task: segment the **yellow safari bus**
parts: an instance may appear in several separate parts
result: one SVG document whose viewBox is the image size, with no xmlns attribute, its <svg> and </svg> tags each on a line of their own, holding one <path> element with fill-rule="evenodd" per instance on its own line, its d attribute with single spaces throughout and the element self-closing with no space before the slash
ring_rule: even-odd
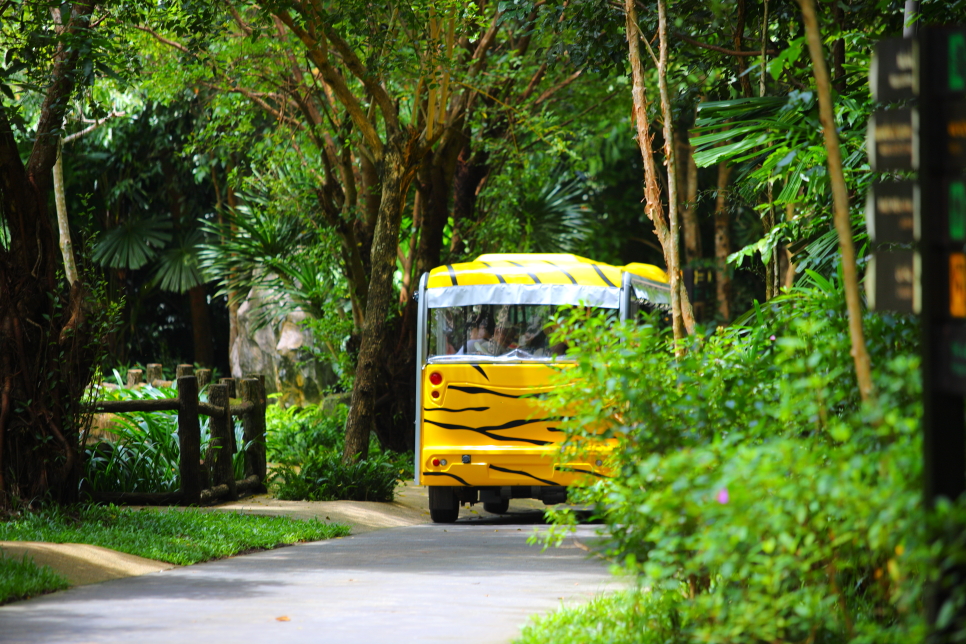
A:
<svg viewBox="0 0 966 644">
<path fill-rule="evenodd" d="M 435 523 L 448 523 L 457 520 L 460 505 L 482 502 L 486 512 L 506 513 L 511 498 L 537 498 L 548 504 L 565 502 L 567 486 L 578 485 L 592 476 L 605 476 L 604 458 L 611 445 L 602 442 L 597 451 L 574 462 L 563 462 L 558 448 L 564 437 L 558 420 L 541 409 L 539 394 L 552 390 L 552 376 L 568 359 L 566 345 L 551 343 L 552 323 L 557 307 L 570 304 L 597 308 L 619 320 L 634 319 L 642 308 L 666 307 L 670 299 L 666 272 L 652 265 L 634 264 L 618 267 L 567 254 L 492 254 L 479 256 L 475 261 L 438 267 L 421 276 L 418 293 L 417 398 L 415 437 L 415 483 L 428 486 L 430 514 Z"/>
</svg>

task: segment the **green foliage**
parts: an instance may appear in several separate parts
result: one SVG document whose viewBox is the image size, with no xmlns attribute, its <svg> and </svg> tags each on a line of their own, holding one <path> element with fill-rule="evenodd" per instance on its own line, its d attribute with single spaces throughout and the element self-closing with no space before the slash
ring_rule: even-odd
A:
<svg viewBox="0 0 966 644">
<path fill-rule="evenodd" d="M 597 319 L 570 330 L 572 346 L 580 347 L 572 386 L 559 390 L 557 404 L 571 412 L 569 439 L 577 448 L 588 436 L 581 430 L 600 418 L 616 418 L 609 432 L 620 443 L 611 460 L 617 477 L 574 492 L 575 501 L 594 504 L 607 525 L 609 556 L 655 594 L 657 605 L 673 600 L 679 614 L 672 639 L 718 642 L 802 641 L 904 642 L 921 639 L 924 622 L 921 605 L 922 581 L 932 549 L 924 529 L 921 501 L 921 447 L 917 429 L 921 412 L 916 325 L 908 318 L 868 314 L 864 320 L 879 398 L 877 406 L 861 405 L 853 373 L 844 301 L 840 286 L 816 275 L 814 288 L 799 287 L 755 310 L 733 327 L 691 340 L 683 357 L 673 358 L 666 333 L 653 325 L 604 331 Z M 556 513 L 562 526 L 573 519 L 571 513 Z"/>
<path fill-rule="evenodd" d="M 394 498 L 394 492 L 399 473 L 391 456 L 386 454 L 371 455 L 367 458 L 345 463 L 340 452 L 321 450 L 314 450 L 304 455 L 300 467 L 281 465 L 273 469 L 273 491 L 278 498 L 286 500 L 332 501 L 345 500 L 391 502 Z"/>
<path fill-rule="evenodd" d="M 316 519 L 298 520 L 282 517 L 255 516 L 215 510 L 203 511 L 192 509 L 147 509 L 135 510 L 113 506 L 77 505 L 65 507 L 50 506 L 36 512 L 24 512 L 19 516 L 0 523 L 0 540 L 39 541 L 54 543 L 85 543 L 179 565 L 186 565 L 229 556 L 254 548 L 265 549 L 291 543 L 340 537 L 349 534 L 349 527 L 341 524 L 327 524 Z"/>
<path fill-rule="evenodd" d="M 141 268 L 157 255 L 157 250 L 172 240 L 170 230 L 172 226 L 171 221 L 155 217 L 146 218 L 131 218 L 105 233 L 94 248 L 93 255 L 94 261 L 108 267 L 135 269 Z"/>
<path fill-rule="evenodd" d="M 20 560 L 6 556 L 0 550 L 0 605 L 10 602 L 64 589 L 69 586 L 67 580 L 55 573 L 48 566 L 38 566 L 26 555 Z"/>
<path fill-rule="evenodd" d="M 676 641 L 680 627 L 676 603 L 680 599 L 672 594 L 653 593 L 637 589 L 598 597 L 587 603 L 562 609 L 546 616 L 535 618 L 523 630 L 515 644 L 613 644 L 623 642 L 639 644 L 665 644 Z"/>
<path fill-rule="evenodd" d="M 313 405 L 302 408 L 293 407 L 287 409 L 271 406 L 266 418 L 268 459 L 270 463 L 275 463 L 270 476 L 272 490 L 279 499 L 324 501 L 337 500 L 392 501 L 398 480 L 413 477 L 412 453 L 399 454 L 380 452 L 376 438 L 372 438 L 368 458 L 346 463 L 342 461 L 344 428 L 349 409 L 341 404 L 328 414 L 319 406 Z"/>
<path fill-rule="evenodd" d="M 266 437 L 267 457 L 269 462 L 287 465 L 298 465 L 306 454 L 314 450 L 340 450 L 344 437 L 344 427 L 348 412 L 348 406 L 337 404 L 331 413 L 326 413 L 320 405 L 296 406 L 284 408 L 278 405 L 270 405 L 266 412 Z"/>
<path fill-rule="evenodd" d="M 97 442 L 85 441 L 85 469 L 84 478 L 94 492 L 135 492 L 142 493 L 173 492 L 179 490 L 180 449 L 177 412 L 156 412 L 131 412 L 114 415 L 109 431 L 116 436 L 118 440 Z M 174 388 L 146 386 L 139 389 L 119 388 L 115 390 L 103 390 L 99 397 L 103 400 L 134 400 L 176 398 L 178 393 Z M 243 479 L 245 464 L 245 445 L 240 420 L 236 419 L 234 426 L 235 439 L 238 449 L 232 458 L 236 479 Z M 210 441 L 209 418 L 203 414 L 200 418 L 201 442 L 201 453 L 205 455 Z M 121 377 L 115 370 L 115 377 L 120 385 Z M 207 400 L 203 391 L 199 399 Z"/>
</svg>

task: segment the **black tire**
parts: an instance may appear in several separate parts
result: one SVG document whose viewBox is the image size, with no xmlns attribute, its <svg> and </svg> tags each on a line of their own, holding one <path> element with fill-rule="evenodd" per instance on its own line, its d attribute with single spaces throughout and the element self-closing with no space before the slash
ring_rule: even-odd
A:
<svg viewBox="0 0 966 644">
<path fill-rule="evenodd" d="M 449 486 L 431 486 L 428 490 L 428 499 L 431 518 L 434 523 L 454 523 L 458 518 L 460 505 L 453 488 Z"/>
<path fill-rule="evenodd" d="M 458 519 L 459 511 L 458 507 L 454 509 L 430 509 L 431 520 L 435 523 L 454 523 Z"/>
<path fill-rule="evenodd" d="M 486 512 L 496 514 L 505 514 L 508 512 L 509 504 L 509 499 L 502 499 L 498 502 L 484 502 L 483 507 Z"/>
</svg>

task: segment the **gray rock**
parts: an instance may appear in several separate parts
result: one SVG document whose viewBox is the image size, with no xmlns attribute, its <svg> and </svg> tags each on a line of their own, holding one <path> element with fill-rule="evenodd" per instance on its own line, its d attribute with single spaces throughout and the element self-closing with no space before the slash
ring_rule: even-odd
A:
<svg viewBox="0 0 966 644">
<path fill-rule="evenodd" d="M 313 339 L 310 331 L 301 324 L 311 316 L 297 308 L 280 320 L 273 320 L 268 324 L 259 325 L 259 309 L 265 307 L 279 307 L 289 304 L 277 293 L 254 288 L 238 309 L 238 334 L 229 354 L 232 376 L 236 378 L 248 377 L 254 374 L 265 375 L 266 394 L 279 394 L 278 403 L 286 407 L 316 403 L 322 400 L 324 390 L 338 381 L 330 364 L 312 358 Z"/>
</svg>

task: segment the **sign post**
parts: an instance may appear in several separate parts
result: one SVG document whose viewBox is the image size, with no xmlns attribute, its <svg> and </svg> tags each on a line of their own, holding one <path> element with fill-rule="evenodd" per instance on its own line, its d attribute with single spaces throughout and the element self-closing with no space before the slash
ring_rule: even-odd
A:
<svg viewBox="0 0 966 644">
<path fill-rule="evenodd" d="M 921 321 L 923 404 L 924 497 L 929 508 L 941 497 L 955 501 L 966 489 L 966 233 L 966 29 L 924 28 L 913 38 L 887 40 L 878 43 L 869 78 L 875 100 L 886 102 L 904 101 L 904 107 L 876 112 L 869 123 L 869 163 L 875 172 L 917 172 L 916 180 L 895 181 L 884 178 L 874 184 L 865 209 L 869 233 L 876 248 L 867 278 L 870 306 L 875 309 L 919 313 Z M 950 596 L 961 575 L 946 570 L 927 596 L 928 619 L 934 625 L 944 601 Z M 943 642 L 945 634 L 934 630 L 931 637 Z"/>
</svg>

